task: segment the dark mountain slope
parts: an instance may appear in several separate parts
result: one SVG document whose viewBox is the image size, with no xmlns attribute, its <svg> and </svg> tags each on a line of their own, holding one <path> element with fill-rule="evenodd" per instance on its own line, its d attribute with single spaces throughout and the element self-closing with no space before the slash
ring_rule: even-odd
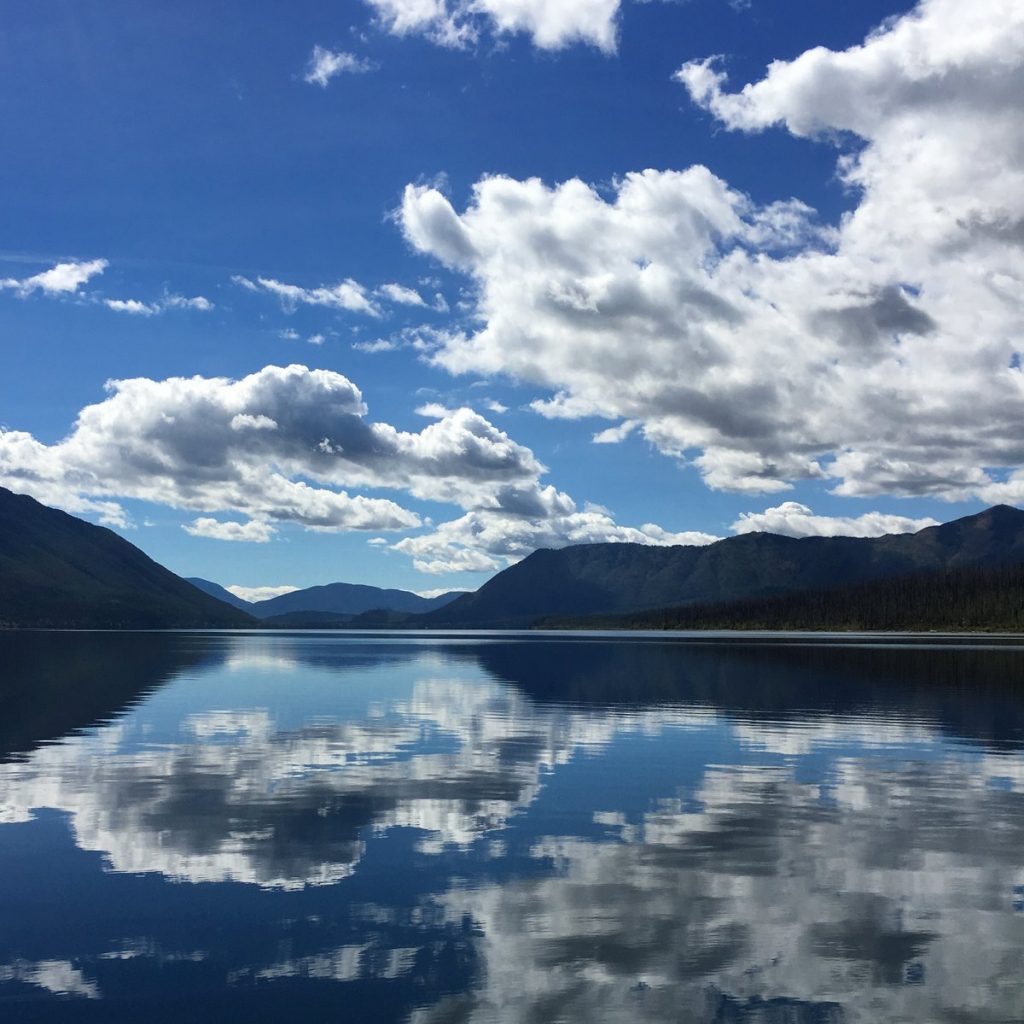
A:
<svg viewBox="0 0 1024 1024">
<path fill-rule="evenodd" d="M 91 628 L 156 628 L 243 627 L 253 625 L 251 617 L 205 594 L 153 561 L 136 547 L 110 531 L 45 506 L 31 498 L 0 488 L 0 626 Z"/>
<path fill-rule="evenodd" d="M 442 607 L 460 595 L 451 593 L 428 599 L 407 591 L 344 583 L 334 583 L 326 585 L 307 588 L 251 605 L 251 613 L 262 619 L 298 612 L 323 612 L 339 615 L 356 615 L 367 611 L 383 609 L 411 613 L 426 613 Z"/>
<path fill-rule="evenodd" d="M 704 547 L 652 547 L 630 544 L 600 544 L 538 551 L 493 578 L 475 593 L 462 596 L 444 608 L 419 618 L 416 624 L 425 627 L 524 627 L 544 618 L 623 613 L 699 603 L 725 602 L 805 591 L 952 568 L 1024 564 L 1024 511 L 999 505 L 979 514 L 909 535 L 891 535 L 878 538 L 817 537 L 796 539 L 770 534 L 745 534 Z"/>
<path fill-rule="evenodd" d="M 1024 565 L 1013 565 L 952 568 L 850 584 L 844 586 L 723 602 L 691 604 L 679 607 L 620 615 L 542 619 L 539 625 L 550 628 L 653 629 L 690 630 L 856 631 L 861 632 L 979 631 L 1024 632 Z"/>
</svg>

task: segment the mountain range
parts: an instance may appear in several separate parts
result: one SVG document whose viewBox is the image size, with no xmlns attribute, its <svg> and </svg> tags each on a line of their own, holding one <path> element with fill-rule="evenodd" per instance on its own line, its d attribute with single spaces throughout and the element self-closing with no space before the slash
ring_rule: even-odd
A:
<svg viewBox="0 0 1024 1024">
<path fill-rule="evenodd" d="M 285 624 L 306 625 L 296 617 L 317 613 L 310 617 L 340 624 L 362 613 L 375 610 L 383 610 L 415 614 L 423 614 L 443 607 L 460 596 L 462 592 L 448 592 L 429 599 L 408 591 L 340 582 L 298 590 L 258 602 L 249 602 L 239 598 L 220 585 L 200 578 L 190 577 L 187 581 L 206 593 L 262 620 L 286 618 Z"/>
<path fill-rule="evenodd" d="M 1024 564 L 1024 512 L 1001 504 L 978 514 L 914 533 L 870 538 L 828 537 L 793 538 L 767 533 L 744 534 L 701 547 L 658 547 L 630 544 L 592 544 L 536 552 L 492 578 L 474 593 L 462 595 L 444 608 L 419 617 L 416 624 L 426 628 L 524 628 L 546 619 L 605 615 L 806 592 L 948 569 Z"/>
<path fill-rule="evenodd" d="M 714 623 L 784 622 L 795 628 L 850 628 L 851 616 L 879 600 L 898 610 L 900 602 L 913 599 L 919 612 L 893 612 L 893 621 L 924 615 L 914 628 L 960 621 L 974 628 L 1011 628 L 1020 616 L 1002 606 L 1018 602 L 1020 574 L 998 572 L 1024 565 L 1024 512 L 1005 505 L 915 533 L 874 538 L 816 537 L 797 539 L 765 533 L 744 534 L 703 547 L 596 544 L 537 551 L 494 577 L 475 592 L 424 598 L 410 592 L 343 583 L 308 588 L 256 603 L 245 602 L 218 585 L 202 579 L 182 580 L 111 531 L 0 488 L 0 626 L 99 628 L 526 628 L 541 625 L 596 625 L 595 617 L 634 616 L 627 624 L 717 629 Z M 976 596 L 953 610 L 950 603 L 968 593 Z"/>
</svg>

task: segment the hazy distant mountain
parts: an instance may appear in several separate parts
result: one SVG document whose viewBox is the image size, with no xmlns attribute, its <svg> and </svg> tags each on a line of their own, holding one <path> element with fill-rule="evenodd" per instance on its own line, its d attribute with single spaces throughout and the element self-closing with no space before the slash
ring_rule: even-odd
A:
<svg viewBox="0 0 1024 1024">
<path fill-rule="evenodd" d="M 294 612 L 320 612 L 353 616 L 370 610 L 383 610 L 412 613 L 426 613 L 442 607 L 461 596 L 459 592 L 451 592 L 432 598 L 424 598 L 414 593 L 401 590 L 385 589 L 360 584 L 334 583 L 296 591 L 250 605 L 246 610 L 262 619 Z"/>
<path fill-rule="evenodd" d="M 725 602 L 827 588 L 941 569 L 1024 564 L 1024 512 L 1007 506 L 997 506 L 982 513 L 908 535 L 890 535 L 877 538 L 791 538 L 770 534 L 745 534 L 704 547 L 655 547 L 631 544 L 599 544 L 538 551 L 492 578 L 474 593 L 461 596 L 446 607 L 415 620 L 420 627 L 523 627 L 549 617 L 573 617 L 631 612 L 701 603 Z"/>
<path fill-rule="evenodd" d="M 218 584 L 198 577 L 189 577 L 185 580 L 205 593 L 250 614 L 254 614 L 254 604 L 237 597 L 225 588 Z"/>
<path fill-rule="evenodd" d="M 242 627 L 253 625 L 249 616 L 205 594 L 152 560 L 136 547 L 109 530 L 88 523 L 0 487 L 0 626 L 107 628 Z"/>
</svg>

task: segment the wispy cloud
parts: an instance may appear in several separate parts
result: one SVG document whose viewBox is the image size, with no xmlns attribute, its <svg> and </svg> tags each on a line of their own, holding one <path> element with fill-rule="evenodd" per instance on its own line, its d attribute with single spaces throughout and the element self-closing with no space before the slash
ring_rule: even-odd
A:
<svg viewBox="0 0 1024 1024">
<path fill-rule="evenodd" d="M 360 313 L 377 318 L 381 316 L 381 311 L 366 288 L 355 280 L 348 278 L 334 285 L 306 288 L 271 278 L 259 277 L 254 281 L 241 275 L 234 275 L 231 279 L 233 283 L 251 292 L 265 292 L 277 297 L 286 310 L 293 310 L 300 304 L 325 307 Z"/>
<path fill-rule="evenodd" d="M 400 347 L 399 343 L 391 339 L 379 338 L 374 340 L 366 341 L 354 342 L 351 347 L 355 350 L 368 354 L 376 354 L 394 351 Z"/>
<path fill-rule="evenodd" d="M 343 74 L 361 74 L 376 70 L 377 66 L 373 61 L 345 51 L 335 51 L 316 45 L 311 53 L 303 79 L 306 83 L 318 85 L 322 88 L 326 88 L 332 79 Z"/>
<path fill-rule="evenodd" d="M 411 288 L 395 283 L 387 283 L 377 288 L 377 293 L 381 296 L 394 303 L 420 307 L 425 307 L 427 304 L 419 292 Z"/>
<path fill-rule="evenodd" d="M 169 310 L 182 309 L 206 312 L 211 311 L 215 308 L 213 302 L 202 296 L 187 297 L 175 294 L 168 294 L 156 302 L 147 303 L 136 299 L 104 299 L 103 304 L 112 311 L 141 316 L 154 316 Z"/>
</svg>

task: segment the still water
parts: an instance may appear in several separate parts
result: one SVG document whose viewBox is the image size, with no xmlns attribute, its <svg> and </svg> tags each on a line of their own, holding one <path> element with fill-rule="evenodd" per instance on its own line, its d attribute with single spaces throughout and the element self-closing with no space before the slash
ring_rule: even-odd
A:
<svg viewBox="0 0 1024 1024">
<path fill-rule="evenodd" d="M 801 1024 L 1024 1021 L 1024 649 L 928 645 L 665 641 L 664 637 L 0 633 L 0 1021 L 156 1021 L 661 1022 Z"/>
</svg>

